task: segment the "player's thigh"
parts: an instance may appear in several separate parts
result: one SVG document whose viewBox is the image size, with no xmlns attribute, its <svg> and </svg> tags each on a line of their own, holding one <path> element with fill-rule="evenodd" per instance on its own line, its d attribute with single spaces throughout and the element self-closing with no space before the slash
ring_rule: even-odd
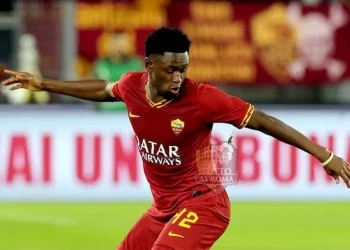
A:
<svg viewBox="0 0 350 250">
<path fill-rule="evenodd" d="M 159 222 L 146 212 L 142 216 L 136 223 L 128 233 L 121 243 L 118 245 L 117 250 L 151 250 L 153 245 L 164 227 L 165 223 Z"/>
<path fill-rule="evenodd" d="M 178 213 L 166 224 L 155 243 L 152 250 L 170 249 L 179 250 L 181 249 L 186 250 L 201 250 L 210 249 L 213 245 L 222 235 L 226 230 L 229 224 L 230 206 L 228 205 L 221 207 L 219 211 L 203 204 L 203 207 L 193 207 L 189 206 L 184 208 Z"/>
</svg>

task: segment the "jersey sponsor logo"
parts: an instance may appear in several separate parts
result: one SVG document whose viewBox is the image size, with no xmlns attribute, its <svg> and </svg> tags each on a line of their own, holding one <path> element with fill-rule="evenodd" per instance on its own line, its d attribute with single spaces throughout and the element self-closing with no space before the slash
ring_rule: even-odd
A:
<svg viewBox="0 0 350 250">
<path fill-rule="evenodd" d="M 183 131 L 185 124 L 185 123 L 179 119 L 175 119 L 177 120 L 172 120 L 171 122 L 171 126 L 172 130 L 176 136 L 177 135 L 179 134 Z"/>
<path fill-rule="evenodd" d="M 184 238 L 184 236 L 174 233 L 171 231 L 167 234 L 169 235 L 167 236 L 174 237 Z"/>
<path fill-rule="evenodd" d="M 132 114 L 130 110 L 129 115 L 129 117 L 133 118 L 137 118 L 141 116 L 133 114 Z"/>
<path fill-rule="evenodd" d="M 137 143 L 142 159 L 148 162 L 156 164 L 173 166 L 177 166 L 181 165 L 181 160 L 180 156 L 178 152 L 179 150 L 178 146 L 174 146 L 170 145 L 168 146 L 164 146 L 163 144 L 139 138 L 135 135 L 136 139 L 137 139 Z"/>
</svg>

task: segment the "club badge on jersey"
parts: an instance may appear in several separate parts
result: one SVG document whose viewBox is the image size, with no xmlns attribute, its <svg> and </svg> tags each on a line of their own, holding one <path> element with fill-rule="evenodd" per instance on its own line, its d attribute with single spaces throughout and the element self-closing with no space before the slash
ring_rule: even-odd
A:
<svg viewBox="0 0 350 250">
<path fill-rule="evenodd" d="M 173 131 L 175 135 L 179 135 L 183 130 L 184 129 L 185 123 L 179 119 L 175 119 L 177 120 L 172 120 L 171 122 L 171 126 Z"/>
</svg>

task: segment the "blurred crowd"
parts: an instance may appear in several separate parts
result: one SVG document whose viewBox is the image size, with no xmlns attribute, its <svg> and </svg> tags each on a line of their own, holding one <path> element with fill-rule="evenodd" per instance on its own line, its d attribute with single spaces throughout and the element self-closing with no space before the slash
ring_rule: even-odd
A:
<svg viewBox="0 0 350 250">
<path fill-rule="evenodd" d="M 142 59 L 128 52 L 128 41 L 127 34 L 122 32 L 114 32 L 109 38 L 107 52 L 106 56 L 101 58 L 97 58 L 94 63 L 89 77 L 93 79 L 102 79 L 111 82 L 117 81 L 125 72 L 132 71 L 142 71 L 144 67 Z M 20 89 L 15 91 L 10 91 L 5 87 L 1 87 L 0 103 L 19 104 L 39 104 L 62 103 L 76 103 L 80 101 L 69 98 L 64 98 L 61 96 L 45 92 L 31 92 L 24 89 Z M 38 50 L 36 39 L 32 34 L 22 34 L 19 39 L 18 58 L 18 67 L 16 70 L 30 73 L 37 76 L 44 77 L 41 72 L 40 67 L 40 54 Z M 116 105 L 111 105 L 107 103 L 98 104 L 104 109 L 115 109 Z M 6 64 L 2 64 L 1 69 L 8 68 Z"/>
<path fill-rule="evenodd" d="M 136 55 L 129 52 L 128 47 L 128 34 L 121 32 L 113 32 L 108 38 L 106 53 L 105 57 L 97 58 L 94 62 L 91 71 L 88 77 L 92 79 L 102 79 L 111 82 L 117 81 L 125 72 L 132 71 L 142 71 L 144 68 L 142 59 Z M 10 91 L 5 87 L 0 87 L 0 103 L 17 104 L 52 104 L 59 103 L 64 104 L 81 103 L 82 101 L 46 92 L 31 92 L 25 89 L 21 89 L 14 91 Z M 18 58 L 17 62 L 18 66 L 16 70 L 30 73 L 37 76 L 44 77 L 40 69 L 40 53 L 37 46 L 36 36 L 29 34 L 22 34 L 19 39 L 19 45 L 17 53 Z M 107 110 L 119 109 L 117 104 L 106 103 L 95 104 L 100 108 Z M 1 64 L 1 69 L 9 68 L 6 64 Z M 123 109 L 124 105 L 122 103 L 119 107 Z M 7 77 L 4 74 L 3 79 Z"/>
<path fill-rule="evenodd" d="M 0 7 L 0 41 L 2 45 L 0 49 L 0 69 L 9 68 L 16 70 L 28 72 L 39 76 L 56 79 L 60 79 L 60 75 L 55 73 L 49 73 L 43 74 L 43 68 L 53 67 L 52 61 L 56 61 L 56 65 L 63 65 L 59 57 L 56 52 L 61 53 L 59 46 L 59 41 L 55 43 L 56 37 L 46 36 L 49 41 L 41 42 L 41 48 L 38 47 L 38 41 L 42 41 L 43 35 L 50 29 L 55 30 L 56 36 L 61 27 L 57 22 L 58 18 L 54 7 L 48 7 L 47 1 L 37 1 L 34 7 L 33 1 L 18 1 L 29 5 L 22 9 L 22 24 L 21 29 L 9 22 L 9 17 L 13 12 L 12 19 L 16 25 L 19 13 L 15 11 L 15 5 L 13 0 L 5 0 Z M 88 66 L 90 71 L 84 77 L 103 79 L 109 81 L 117 81 L 125 72 L 143 70 L 143 59 L 130 49 L 129 42 L 131 38 L 128 32 L 111 31 L 108 36 L 104 41 L 105 53 L 101 56 L 96 57 L 93 62 L 92 66 Z M 256 102 L 260 101 L 265 103 L 269 100 L 273 103 L 283 102 L 290 103 L 294 101 L 298 103 L 322 103 L 318 93 L 326 91 L 322 87 L 308 86 L 303 86 L 295 87 L 291 86 L 245 87 L 223 85 L 222 88 L 228 92 L 233 92 L 248 99 L 250 98 Z M 45 92 L 30 92 L 23 89 L 15 91 L 8 91 L 8 89 L 0 86 L 0 104 L 11 104 L 15 105 L 32 104 L 75 104 L 84 102 L 73 98 L 65 97 Z M 124 109 L 124 104 L 119 104 L 99 103 L 94 106 L 104 110 L 113 110 Z M 307 0 L 303 0 L 303 3 L 312 4 L 323 3 L 340 2 L 341 1 Z M 41 14 L 38 10 L 38 6 L 48 13 Z M 264 99 L 260 98 L 262 89 L 264 92 Z M 172 0 L 158 0 L 154 2 L 164 2 Z M 0 74 L 0 78 L 4 79 L 6 76 Z M 8 2 L 8 6 L 4 9 L 1 9 Z M 38 25 L 46 21 L 47 25 Z M 350 2 L 350 0 L 343 0 L 342 2 Z M 75 20 L 73 16 L 71 20 Z"/>
</svg>

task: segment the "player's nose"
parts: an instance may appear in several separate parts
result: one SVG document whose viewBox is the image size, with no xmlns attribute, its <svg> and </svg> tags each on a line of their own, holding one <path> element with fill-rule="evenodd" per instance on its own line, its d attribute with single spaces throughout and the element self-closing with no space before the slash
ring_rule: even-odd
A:
<svg viewBox="0 0 350 250">
<path fill-rule="evenodd" d="M 179 72 L 174 72 L 174 74 L 172 76 L 172 82 L 173 82 L 178 84 L 182 82 L 182 80 L 181 73 Z"/>
</svg>

